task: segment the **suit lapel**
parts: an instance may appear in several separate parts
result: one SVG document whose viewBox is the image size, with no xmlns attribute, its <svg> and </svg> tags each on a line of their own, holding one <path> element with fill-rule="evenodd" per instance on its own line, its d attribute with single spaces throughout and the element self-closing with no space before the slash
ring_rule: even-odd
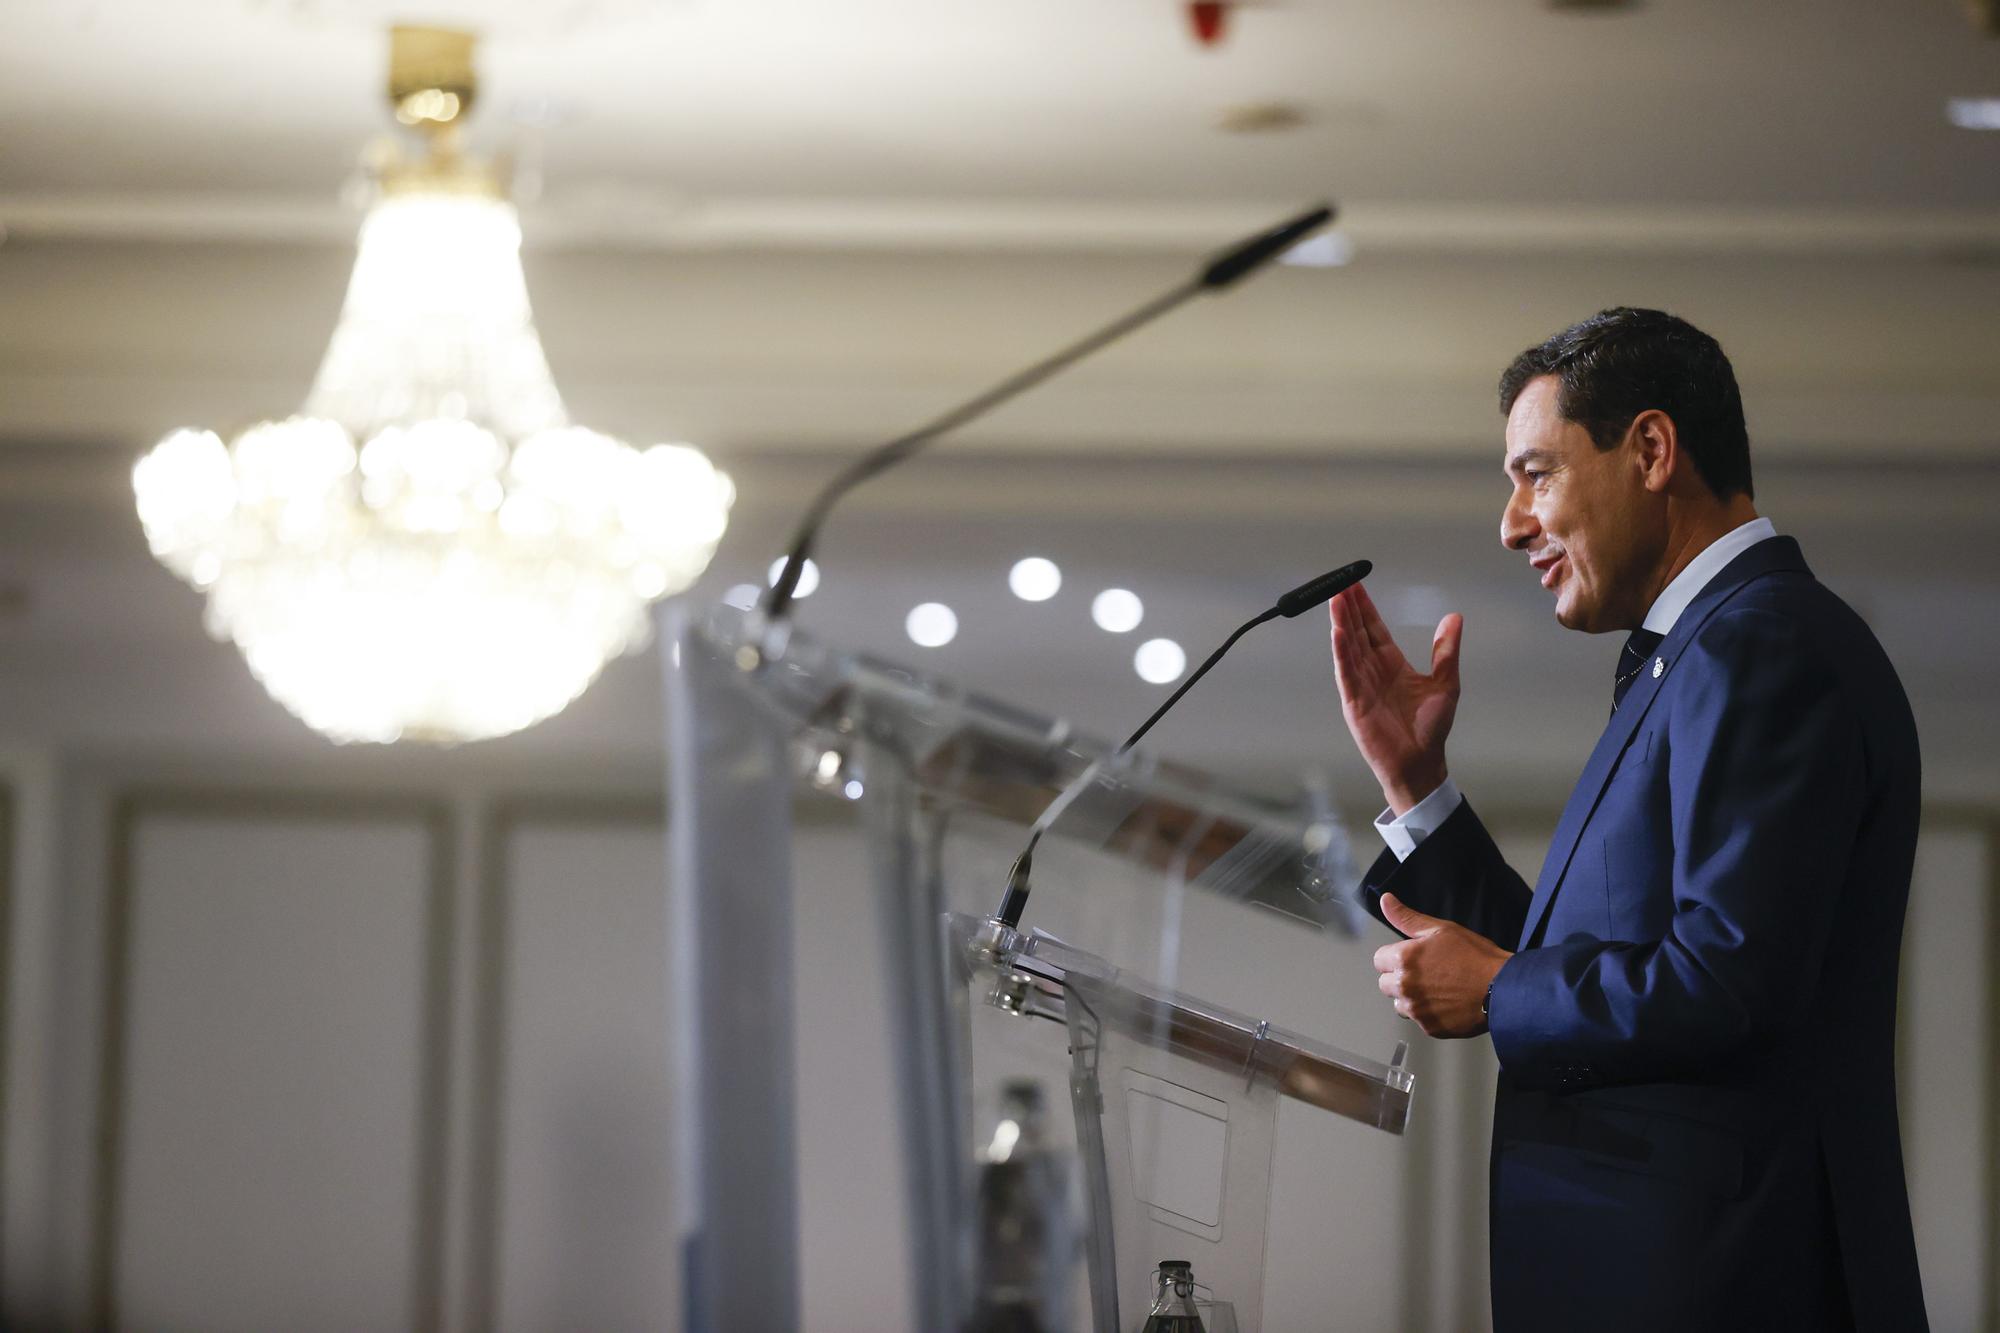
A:
<svg viewBox="0 0 2000 1333">
<path fill-rule="evenodd" d="M 1683 651 L 1711 615 L 1750 582 L 1761 575 L 1782 570 L 1808 571 L 1796 541 L 1786 536 L 1765 540 L 1743 552 L 1708 583 L 1687 607 L 1656 651 L 1653 665 L 1643 668 L 1602 733 L 1567 803 L 1543 865 L 1517 946 L 1526 949 L 1536 939 L 1569 867 L 1578 842 L 1598 806 L 1612 770 L 1658 696 Z"/>
</svg>

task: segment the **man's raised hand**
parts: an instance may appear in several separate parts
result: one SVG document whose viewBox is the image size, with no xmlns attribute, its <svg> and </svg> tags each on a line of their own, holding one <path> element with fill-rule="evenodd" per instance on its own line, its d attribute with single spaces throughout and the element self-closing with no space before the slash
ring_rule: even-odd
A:
<svg viewBox="0 0 2000 1333">
<path fill-rule="evenodd" d="M 1331 600 L 1332 647 L 1344 719 L 1361 753 L 1370 766 L 1392 811 L 1400 816 L 1443 783 L 1447 774 L 1444 749 L 1459 697 L 1459 649 L 1464 621 L 1456 613 L 1443 617 L 1435 632 L 1430 674 L 1417 673 L 1398 648 L 1364 587 L 1357 584 Z"/>
</svg>

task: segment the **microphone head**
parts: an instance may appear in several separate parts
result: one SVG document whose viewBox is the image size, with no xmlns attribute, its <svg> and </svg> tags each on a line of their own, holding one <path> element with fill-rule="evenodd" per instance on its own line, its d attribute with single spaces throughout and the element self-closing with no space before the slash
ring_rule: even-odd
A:
<svg viewBox="0 0 2000 1333">
<path fill-rule="evenodd" d="M 1364 578 L 1372 571 L 1372 563 L 1364 558 L 1317 577 L 1282 595 L 1274 605 L 1284 617 L 1292 618 L 1316 608 Z"/>
<path fill-rule="evenodd" d="M 1202 272 L 1199 285 L 1212 290 L 1226 288 L 1291 248 L 1333 219 L 1334 209 L 1329 205 L 1321 205 L 1270 230 L 1248 239 L 1214 258 Z"/>
</svg>

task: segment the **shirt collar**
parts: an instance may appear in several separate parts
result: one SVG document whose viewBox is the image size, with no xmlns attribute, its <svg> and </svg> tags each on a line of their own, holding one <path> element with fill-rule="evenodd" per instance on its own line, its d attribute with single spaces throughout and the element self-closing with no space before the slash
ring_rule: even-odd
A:
<svg viewBox="0 0 2000 1333">
<path fill-rule="evenodd" d="M 1778 536 L 1774 524 L 1767 518 L 1759 517 L 1743 524 L 1717 539 L 1697 554 L 1660 594 L 1645 616 L 1642 628 L 1665 637 L 1670 632 L 1683 611 L 1706 586 L 1740 554 L 1760 542 Z"/>
</svg>

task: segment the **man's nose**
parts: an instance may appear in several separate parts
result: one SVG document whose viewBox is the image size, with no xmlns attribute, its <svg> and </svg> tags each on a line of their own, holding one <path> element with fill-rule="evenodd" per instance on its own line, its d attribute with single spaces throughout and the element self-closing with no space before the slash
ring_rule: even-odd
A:
<svg viewBox="0 0 2000 1333">
<path fill-rule="evenodd" d="M 1531 508 L 1517 494 L 1511 496 L 1503 511 L 1500 527 L 1500 538 L 1504 546 L 1511 550 L 1524 550 L 1539 531 L 1539 526 L 1535 521 Z"/>
</svg>

